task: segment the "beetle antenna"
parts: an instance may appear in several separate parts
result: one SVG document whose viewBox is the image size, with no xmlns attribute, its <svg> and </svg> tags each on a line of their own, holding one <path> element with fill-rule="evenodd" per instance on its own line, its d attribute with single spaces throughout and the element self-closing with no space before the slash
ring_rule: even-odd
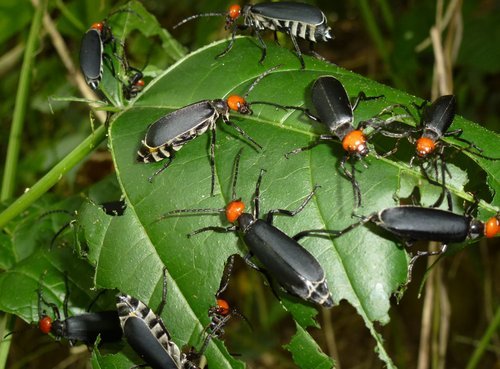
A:
<svg viewBox="0 0 500 369">
<path fill-rule="evenodd" d="M 188 215 L 200 213 L 212 214 L 216 214 L 220 213 L 225 212 L 225 208 L 197 208 L 195 209 L 179 209 L 170 211 L 162 215 L 151 224 L 153 224 L 172 216 L 176 216 L 179 214 L 184 214 Z"/>
<path fill-rule="evenodd" d="M 205 13 L 193 15 L 186 18 L 180 21 L 180 22 L 173 26 L 173 29 L 175 29 L 180 26 L 194 19 L 202 17 L 224 16 L 226 16 L 227 13 L 225 12 L 220 12 L 216 13 Z"/>
<path fill-rule="evenodd" d="M 135 11 L 130 9 L 118 9 L 108 14 L 107 19 L 108 19 L 113 16 L 120 13 L 131 13 L 135 15 L 140 19 L 143 21 L 144 20 L 142 16 Z"/>
<path fill-rule="evenodd" d="M 74 212 L 62 209 L 55 209 L 53 210 L 47 211 L 41 214 L 38 218 L 38 220 L 40 220 L 49 215 L 56 214 L 66 214 L 71 217 L 74 215 Z"/>
<path fill-rule="evenodd" d="M 279 64 L 275 66 L 266 71 L 257 77 L 256 79 L 251 85 L 243 97 L 245 99 L 245 101 L 249 94 L 258 83 L 264 78 L 272 72 L 281 67 L 284 64 Z"/>
</svg>

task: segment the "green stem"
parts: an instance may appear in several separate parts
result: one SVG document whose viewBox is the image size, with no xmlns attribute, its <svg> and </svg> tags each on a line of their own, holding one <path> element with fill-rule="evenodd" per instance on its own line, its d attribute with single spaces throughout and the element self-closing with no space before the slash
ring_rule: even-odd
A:
<svg viewBox="0 0 500 369">
<path fill-rule="evenodd" d="M 16 317 L 12 315 L 3 312 L 0 316 L 0 337 L 5 337 L 6 334 L 12 331 L 14 326 Z M 12 338 L 11 336 L 9 339 L 2 339 L 0 343 L 0 368 L 3 369 L 6 367 L 6 362 L 9 354 Z"/>
<path fill-rule="evenodd" d="M 11 130 L 10 134 L 3 180 L 0 196 L 0 200 L 5 200 L 13 196 L 15 187 L 17 166 L 18 162 L 27 103 L 28 99 L 30 79 L 33 68 L 33 63 L 42 24 L 42 19 L 46 6 L 46 0 L 44 0 L 36 9 L 27 42 L 18 86 Z"/>
<path fill-rule="evenodd" d="M 389 75 L 393 81 L 395 86 L 400 89 L 404 89 L 404 83 L 402 79 L 401 79 L 391 71 L 390 55 L 389 51 L 386 46 L 380 30 L 374 15 L 372 11 L 372 3 L 368 4 L 368 0 L 360 0 L 359 5 L 361 12 L 369 34 L 374 42 L 377 49 L 388 71 Z"/>
<path fill-rule="evenodd" d="M 389 30 L 392 31 L 394 27 L 394 18 L 391 11 L 391 5 L 388 4 L 387 0 L 378 0 L 378 3 L 380 7 L 384 20 Z"/>
<path fill-rule="evenodd" d="M 490 325 L 484 335 L 481 339 L 473 354 L 468 363 L 466 369 L 473 369 L 477 368 L 480 360 L 486 350 L 493 335 L 497 332 L 500 325 L 500 307 L 498 307 L 495 315 Z"/>
<path fill-rule="evenodd" d="M 0 214 L 0 228 L 2 228 L 5 224 L 23 211 L 60 180 L 60 178 L 77 164 L 99 144 L 106 138 L 106 129 L 104 125 L 101 125 L 89 136 L 55 166 L 41 179 L 32 187 L 8 207 L 5 211 Z"/>
<path fill-rule="evenodd" d="M 61 12 L 64 17 L 78 30 L 82 32 L 86 32 L 86 26 L 75 16 L 73 14 L 67 7 L 62 0 L 57 0 L 56 2 L 56 6 Z"/>
</svg>

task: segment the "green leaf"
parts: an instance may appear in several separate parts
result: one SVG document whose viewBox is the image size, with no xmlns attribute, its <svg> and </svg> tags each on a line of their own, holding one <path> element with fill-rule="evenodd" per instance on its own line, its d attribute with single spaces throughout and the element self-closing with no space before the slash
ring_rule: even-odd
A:
<svg viewBox="0 0 500 369">
<path fill-rule="evenodd" d="M 163 319 L 178 346 L 199 344 L 201 331 L 208 322 L 207 309 L 213 304 L 226 258 L 233 253 L 246 254 L 246 248 L 235 234 L 204 233 L 188 239 L 186 233 L 210 225 L 228 226 L 219 216 L 194 216 L 173 217 L 157 222 L 160 215 L 175 209 L 222 208 L 231 198 L 232 167 L 236 153 L 244 147 L 236 194 L 250 205 L 260 168 L 266 169 L 261 188 L 261 212 L 278 208 L 295 209 L 316 184 L 323 186 L 308 206 L 294 218 L 278 217 L 274 225 L 291 235 L 306 229 L 340 229 L 356 221 L 352 218 L 353 196 L 351 185 L 338 167 L 343 153 L 340 143 L 324 144 L 286 160 L 285 153 L 308 144 L 319 134 L 325 132 L 322 126 L 310 123 L 300 112 L 286 111 L 267 106 L 253 105 L 254 115 L 247 116 L 232 115 L 231 119 L 264 147 L 260 152 L 233 130 L 219 122 L 217 129 L 216 164 L 216 195 L 210 198 L 209 134 L 203 135 L 184 146 L 168 169 L 149 183 L 147 178 L 165 163 L 144 164 L 135 162 L 136 152 L 148 126 L 169 112 L 200 100 L 224 98 L 233 93 L 243 94 L 258 76 L 271 67 L 281 64 L 279 69 L 262 80 L 249 95 L 248 101 L 267 101 L 289 105 L 310 105 L 308 94 L 310 85 L 318 76 L 330 74 L 342 81 L 351 97 L 363 91 L 369 96 L 385 95 L 384 99 L 362 102 L 356 111 L 356 122 L 372 117 L 389 104 L 418 102 L 415 98 L 327 63 L 306 57 L 306 70 L 301 70 L 295 53 L 269 44 L 264 66 L 258 64 L 260 50 L 253 38 L 237 38 L 233 50 L 220 60 L 214 59 L 226 46 L 225 42 L 216 43 L 192 53 L 149 84 L 133 104 L 117 115 L 112 123 L 109 138 L 119 181 L 128 205 L 124 216 L 113 218 L 92 255 L 96 255 L 96 283 L 98 287 L 115 288 L 135 296 L 154 307 L 159 303 L 161 271 L 163 265 L 167 266 L 169 291 Z M 406 279 L 408 255 L 395 239 L 372 226 L 366 226 L 337 239 L 309 238 L 300 243 L 322 263 L 336 304 L 345 299 L 355 307 L 375 339 L 377 352 L 388 367 L 394 367 L 373 322 L 388 323 L 391 296 Z M 356 177 L 361 187 L 363 204 L 356 214 L 367 215 L 398 203 L 394 197 L 400 188 L 403 172 L 424 181 L 418 167 L 411 168 L 407 165 L 411 150 L 407 144 L 394 158 L 380 159 L 370 156 L 366 159 L 367 169 L 356 162 Z M 279 293 L 284 307 L 291 312 L 300 327 L 301 342 L 312 356 L 307 359 L 326 367 L 329 362 L 311 339 L 305 339 L 307 326 L 313 325 L 316 309 L 287 294 Z M 464 137 L 474 141 L 488 156 L 495 153 L 491 133 L 457 116 L 452 127 L 464 129 Z M 234 360 L 212 343 L 206 353 L 210 367 L 240 367 Z M 498 192 L 498 180 L 495 176 L 500 170 L 500 163 L 471 156 L 486 172 L 492 190 Z M 449 185 L 450 192 L 462 198 L 470 199 L 459 180 Z M 496 211 L 494 206 L 481 202 L 480 207 L 485 213 Z M 300 357 L 296 345 L 289 345 L 295 357 Z M 456 157 L 449 156 L 450 163 L 456 164 Z M 441 188 L 435 187 L 435 197 Z M 470 160 L 467 165 L 478 166 Z"/>
<path fill-rule="evenodd" d="M 333 367 L 333 361 L 325 355 L 321 353 L 320 349 L 312 339 L 312 337 L 299 325 L 297 325 L 297 332 L 288 345 L 284 347 L 293 353 L 294 360 L 301 368 L 329 369 Z"/>
</svg>

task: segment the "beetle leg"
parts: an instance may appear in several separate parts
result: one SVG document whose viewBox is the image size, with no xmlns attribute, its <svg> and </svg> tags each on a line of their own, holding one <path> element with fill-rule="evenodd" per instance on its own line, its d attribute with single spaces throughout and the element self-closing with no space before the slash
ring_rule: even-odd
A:
<svg viewBox="0 0 500 369">
<path fill-rule="evenodd" d="M 352 110 L 354 111 L 357 107 L 359 103 L 359 102 L 364 101 L 373 100 L 383 98 L 386 96 L 382 95 L 376 96 L 372 96 L 368 97 L 363 91 L 360 91 L 358 95 L 355 99 L 353 104 L 352 105 Z"/>
<path fill-rule="evenodd" d="M 296 53 L 300 61 L 301 65 L 301 69 L 304 70 L 305 68 L 305 63 L 303 59 L 303 57 L 296 39 L 294 35 L 288 30 L 287 34 L 288 33 L 294 46 Z"/>
<path fill-rule="evenodd" d="M 167 288 L 166 267 L 164 266 L 162 270 L 162 278 L 163 282 L 162 289 L 162 298 L 160 303 L 157 309 L 156 314 L 159 318 L 160 317 L 162 313 L 166 303 L 167 289 Z"/>
<path fill-rule="evenodd" d="M 318 139 L 307 146 L 300 148 L 295 149 L 285 154 L 285 158 L 288 159 L 290 155 L 294 155 L 304 151 L 307 151 L 322 143 L 322 141 L 333 140 L 337 139 L 336 138 L 336 137 L 332 135 L 322 135 L 318 137 Z"/>
<path fill-rule="evenodd" d="M 316 191 L 320 186 L 319 185 L 315 185 L 313 189 L 304 200 L 300 206 L 296 209 L 292 211 L 284 209 L 274 209 L 269 211 L 267 215 L 266 220 L 267 223 L 272 225 L 273 221 L 273 216 L 276 214 L 280 214 L 290 216 L 292 217 L 301 212 L 310 201 L 314 195 Z"/>
<path fill-rule="evenodd" d="M 210 191 L 211 196 L 214 196 L 215 180 L 215 156 L 216 136 L 216 130 L 214 125 L 213 128 L 209 130 L 211 135 L 210 152 L 210 156 L 211 176 L 211 193 Z"/>
<path fill-rule="evenodd" d="M 244 262 L 252 268 L 263 274 L 266 279 L 269 286 L 270 286 L 271 290 L 276 298 L 281 301 L 274 287 L 274 284 L 272 283 L 272 279 L 267 270 L 263 269 L 259 267 L 251 261 L 250 260 L 253 254 L 249 253 L 244 257 Z"/>
<path fill-rule="evenodd" d="M 216 55 L 216 59 L 224 56 L 232 49 L 235 39 L 236 32 L 238 28 L 239 27 L 235 24 L 234 24 L 231 31 L 231 38 L 229 43 L 225 50 L 223 50 L 220 54 Z"/>
<path fill-rule="evenodd" d="M 253 30 L 261 46 L 261 57 L 259 61 L 259 64 L 263 64 L 267 54 L 267 47 L 261 36 L 259 32 L 255 27 Z"/>
<path fill-rule="evenodd" d="M 256 183 L 256 186 L 254 194 L 253 202 L 254 208 L 253 215 L 255 219 L 259 219 L 260 209 L 260 187 L 263 175 L 266 171 L 267 170 L 261 169 L 260 172 L 258 179 Z"/>
<path fill-rule="evenodd" d="M 223 274 L 223 278 L 221 280 L 219 288 L 215 295 L 217 299 L 217 297 L 218 297 L 227 289 L 234 265 L 234 261 L 235 255 L 233 254 L 234 255 L 230 255 L 226 261 Z"/>
<path fill-rule="evenodd" d="M 453 211 L 453 205 L 450 191 L 446 187 L 446 174 L 448 174 L 451 179 L 451 174 L 448 170 L 444 157 L 442 150 L 439 154 L 440 165 L 442 182 L 439 184 L 438 170 L 437 165 L 438 167 L 437 158 L 433 164 L 435 166 L 437 183 L 443 188 L 440 195 L 436 201 L 431 207 L 436 208 L 434 207 L 439 207 L 442 203 L 446 196 L 449 211 Z"/>
<path fill-rule="evenodd" d="M 229 120 L 224 119 L 224 122 L 228 125 L 232 127 L 241 135 L 250 141 L 255 145 L 261 150 L 262 150 L 262 146 L 259 144 L 250 136 L 240 127 L 234 123 Z"/>
<path fill-rule="evenodd" d="M 408 266 L 407 279 L 407 280 L 404 286 L 408 285 L 411 282 L 412 278 L 412 272 L 415 261 L 422 256 L 437 256 L 442 254 L 446 252 L 447 248 L 447 244 L 442 244 L 441 248 L 439 250 L 433 251 L 418 251 L 416 255 L 415 255 L 411 258 Z"/>
<path fill-rule="evenodd" d="M 296 235 L 292 237 L 294 240 L 298 241 L 303 238 L 309 236 L 330 235 L 335 238 L 339 237 L 346 233 L 347 233 L 356 228 L 367 223 L 368 222 L 372 222 L 379 218 L 377 213 L 374 213 L 368 217 L 360 216 L 362 219 L 358 222 L 352 224 L 345 228 L 341 230 L 325 230 L 321 229 L 315 230 L 308 230 L 297 233 Z"/>
<path fill-rule="evenodd" d="M 319 229 L 315 230 L 308 230 L 302 231 L 298 233 L 292 237 L 295 241 L 298 241 L 305 237 L 311 236 L 328 235 L 333 235 L 335 238 L 340 236 L 344 233 L 343 232 L 342 230 L 338 231 L 334 230 L 324 230 Z"/>
<path fill-rule="evenodd" d="M 187 237 L 189 238 L 197 234 L 208 231 L 211 231 L 219 233 L 223 233 L 234 232 L 238 230 L 238 227 L 236 226 L 223 227 L 219 226 L 207 226 L 209 227 L 204 227 L 194 231 L 188 234 Z"/>
<path fill-rule="evenodd" d="M 316 44 L 312 41 L 310 41 L 309 44 L 309 51 L 311 55 L 318 59 L 323 61 L 327 61 L 325 57 L 324 57 L 314 50 L 314 45 Z"/>
<path fill-rule="evenodd" d="M 470 152 L 470 153 L 485 159 L 492 160 L 500 160 L 500 157 L 493 157 L 487 156 L 482 154 L 483 150 L 472 142 L 463 138 L 459 137 L 462 133 L 462 129 L 457 129 L 457 130 L 444 133 L 443 136 L 448 137 L 452 136 L 455 140 L 459 141 L 468 145 L 467 147 L 463 147 L 456 149 L 459 151 L 465 151 Z M 474 152 L 469 149 L 473 148 L 479 152 Z"/>
<path fill-rule="evenodd" d="M 60 320 L 61 318 L 61 316 L 58 308 L 56 304 L 54 303 L 49 302 L 44 298 L 41 290 L 39 290 L 39 303 L 40 301 L 42 302 L 46 305 L 50 307 L 53 311 L 54 317 L 55 315 L 56 320 Z"/>
<path fill-rule="evenodd" d="M 151 175 L 148 179 L 149 182 L 152 183 L 154 177 L 161 173 L 162 172 L 166 169 L 167 169 L 170 164 L 171 164 L 173 160 L 173 157 L 172 153 L 171 156 L 165 159 L 169 159 L 168 160 L 162 167 Z"/>
<path fill-rule="evenodd" d="M 340 163 L 340 165 L 342 169 L 345 176 L 350 180 L 353 190 L 354 194 L 355 208 L 357 208 L 361 206 L 361 193 L 359 185 L 355 178 L 355 172 L 354 167 L 351 173 L 346 167 L 345 164 L 348 157 L 347 155 L 344 155 Z"/>
<path fill-rule="evenodd" d="M 51 239 L 50 246 L 50 251 L 53 248 L 57 239 L 64 231 L 70 227 L 72 227 L 76 220 L 72 220 L 61 227 L 54 235 Z"/>
<path fill-rule="evenodd" d="M 250 258 L 254 255 L 250 252 L 246 254 L 243 259 L 244 259 L 245 263 L 252 268 L 260 272 L 263 270 L 250 260 Z"/>
</svg>

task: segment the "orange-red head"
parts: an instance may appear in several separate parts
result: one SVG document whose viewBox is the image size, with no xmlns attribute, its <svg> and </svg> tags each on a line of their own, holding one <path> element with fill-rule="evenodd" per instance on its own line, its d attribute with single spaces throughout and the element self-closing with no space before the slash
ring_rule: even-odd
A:
<svg viewBox="0 0 500 369">
<path fill-rule="evenodd" d="M 227 220 L 232 223 L 236 222 L 240 216 L 244 213 L 245 208 L 245 204 L 240 200 L 236 200 L 232 201 L 226 206 L 225 213 Z"/>
<path fill-rule="evenodd" d="M 247 114 L 251 112 L 249 105 L 245 99 L 241 96 L 237 95 L 232 95 L 228 97 L 227 102 L 228 105 L 231 110 L 236 111 L 242 114 Z"/>
<path fill-rule="evenodd" d="M 241 6 L 236 4 L 235 5 L 231 5 L 229 8 L 228 15 L 232 20 L 236 20 L 241 14 Z"/>
<path fill-rule="evenodd" d="M 421 137 L 417 140 L 416 145 L 416 152 L 419 157 L 424 158 L 426 157 L 433 152 L 434 152 L 436 145 L 435 141 L 429 138 L 425 137 Z"/>
<path fill-rule="evenodd" d="M 221 315 L 225 316 L 229 314 L 230 313 L 230 309 L 229 305 L 227 301 L 223 299 L 217 299 L 217 303 L 216 312 Z"/>
<path fill-rule="evenodd" d="M 346 151 L 350 154 L 358 154 L 364 157 L 368 152 L 368 148 L 366 142 L 366 137 L 364 133 L 360 130 L 353 130 L 345 136 L 342 141 L 342 145 L 345 151 Z"/>
<path fill-rule="evenodd" d="M 52 318 L 51 318 L 48 316 L 43 316 L 38 323 L 40 331 L 46 334 L 48 334 L 51 332 L 52 326 Z"/>
<path fill-rule="evenodd" d="M 496 236 L 500 230 L 500 221 L 498 217 L 494 216 L 495 217 L 491 217 L 485 224 L 485 227 L 484 231 L 485 235 L 487 238 L 491 238 Z"/>
<path fill-rule="evenodd" d="M 102 32 L 102 31 L 104 27 L 104 23 L 102 22 L 96 22 L 91 25 L 91 29 L 94 29 L 100 32 Z"/>
</svg>

